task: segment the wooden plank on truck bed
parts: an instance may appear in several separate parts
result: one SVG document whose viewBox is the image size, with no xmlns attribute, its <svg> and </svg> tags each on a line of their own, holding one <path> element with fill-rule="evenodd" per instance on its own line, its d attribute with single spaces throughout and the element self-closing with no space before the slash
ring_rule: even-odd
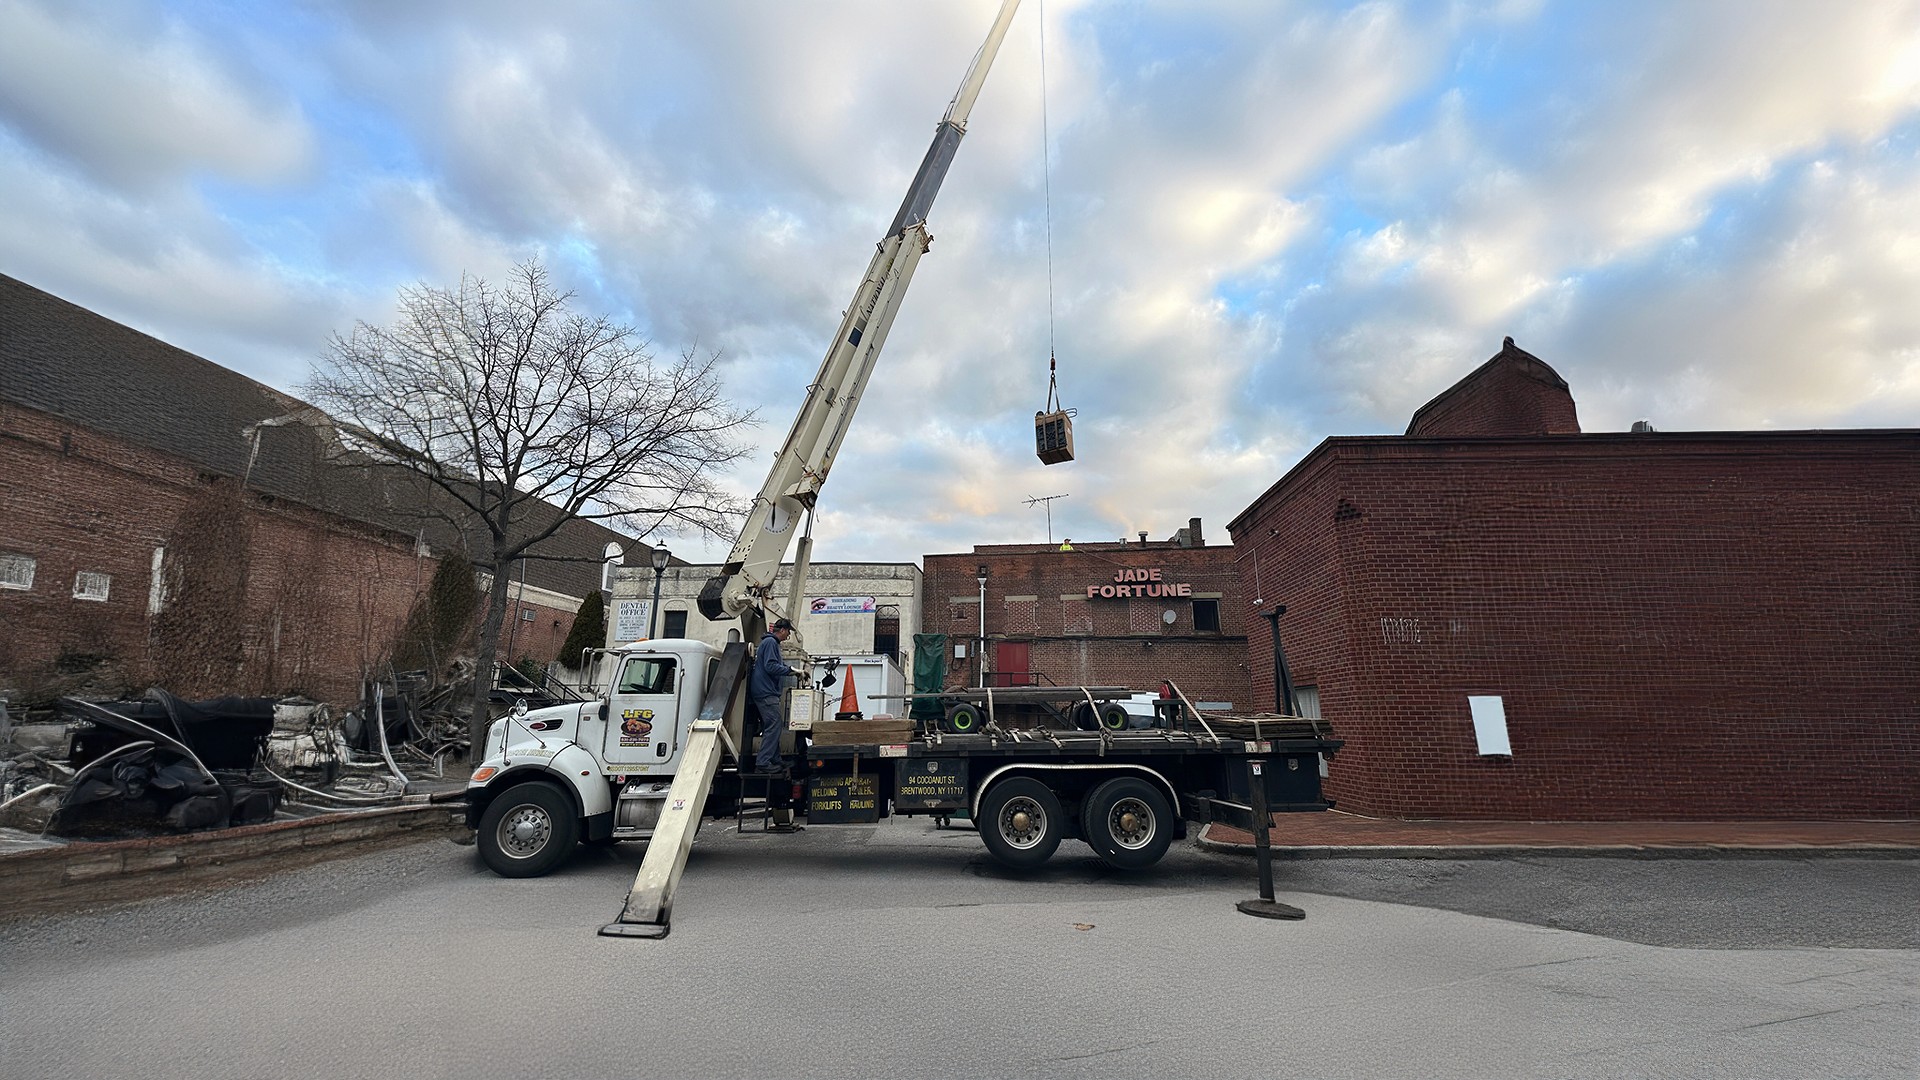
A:
<svg viewBox="0 0 1920 1080">
<path fill-rule="evenodd" d="M 817 746 L 827 746 L 905 743 L 913 736 L 916 724 L 912 719 L 901 718 L 884 720 L 878 719 L 851 721 L 817 721 L 811 732 L 811 742 Z"/>
</svg>

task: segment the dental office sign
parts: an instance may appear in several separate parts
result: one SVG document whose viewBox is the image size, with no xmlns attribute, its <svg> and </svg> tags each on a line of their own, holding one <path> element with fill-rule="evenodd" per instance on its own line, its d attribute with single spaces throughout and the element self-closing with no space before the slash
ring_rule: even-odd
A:
<svg viewBox="0 0 1920 1080">
<path fill-rule="evenodd" d="M 1110 583 L 1087 585 L 1086 598 L 1179 597 L 1191 597 L 1192 583 L 1174 583 L 1164 581 L 1162 568 L 1128 568 L 1117 571 Z"/>
<path fill-rule="evenodd" d="M 615 629 L 614 639 L 618 642 L 627 642 L 647 638 L 650 628 L 651 600 L 620 600 L 616 602 Z"/>
</svg>

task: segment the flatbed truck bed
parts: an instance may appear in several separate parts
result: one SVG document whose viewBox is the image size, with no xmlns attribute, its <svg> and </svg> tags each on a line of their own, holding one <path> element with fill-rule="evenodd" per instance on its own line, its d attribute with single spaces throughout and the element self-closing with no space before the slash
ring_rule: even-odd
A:
<svg viewBox="0 0 1920 1080">
<path fill-rule="evenodd" d="M 1219 821 L 1252 829 L 1256 764 L 1268 813 L 1320 811 L 1328 807 L 1320 788 L 1320 757 L 1338 751 L 1341 741 L 1322 735 L 1249 740 L 1199 732 L 1154 729 L 1127 731 L 1012 730 L 973 734 L 933 733 L 899 742 L 808 746 L 790 785 L 772 784 L 773 806 L 813 824 L 872 823 L 889 816 L 970 817 L 993 858 L 1010 868 L 1028 869 L 1046 862 L 1065 838 L 1084 839 L 1102 859 L 1122 870 L 1145 867 L 1159 860 L 1173 840 L 1186 836 L 1186 824 Z M 731 783 L 717 786 L 708 815 L 736 813 Z"/>
</svg>

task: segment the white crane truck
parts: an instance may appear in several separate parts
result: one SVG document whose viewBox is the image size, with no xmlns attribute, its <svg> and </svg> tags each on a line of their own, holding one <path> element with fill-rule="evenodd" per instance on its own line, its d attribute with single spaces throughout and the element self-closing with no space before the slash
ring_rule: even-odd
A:
<svg viewBox="0 0 1920 1080">
<path fill-rule="evenodd" d="M 966 120 L 1019 1 L 1004 0 L 985 43 L 976 55 L 861 283 L 729 558 L 699 596 L 708 619 L 739 619 L 742 639 L 721 649 L 692 639 L 655 639 L 608 651 L 598 663 L 604 680 L 594 701 L 514 713 L 493 724 L 468 786 L 467 818 L 484 862 L 502 876 L 537 876 L 558 867 L 579 844 L 642 839 L 650 844 L 622 914 L 602 934 L 659 938 L 667 933 L 672 895 L 701 819 L 735 813 L 751 793 L 815 824 L 876 821 L 888 815 L 971 816 L 992 858 L 1010 867 L 1031 869 L 1047 861 L 1063 839 L 1078 837 L 1115 868 L 1141 868 L 1158 861 L 1189 821 L 1221 820 L 1264 831 L 1269 810 L 1323 810 L 1318 760 L 1341 745 L 1317 729 L 1274 723 L 1244 731 L 1185 706 L 1176 720 L 1145 730 L 1024 729 L 988 702 L 975 732 L 929 729 L 870 744 L 806 747 L 792 779 L 755 776 L 743 690 L 751 649 L 772 616 L 799 610 L 810 556 L 812 510 L 920 257 L 931 242 L 925 218 L 966 128 Z M 805 716 L 795 727 L 824 712 L 825 696 L 804 673 L 786 701 Z M 773 581 L 802 522 L 788 597 L 772 596 Z M 791 639 L 786 649 L 805 672 L 806 656 Z"/>
</svg>

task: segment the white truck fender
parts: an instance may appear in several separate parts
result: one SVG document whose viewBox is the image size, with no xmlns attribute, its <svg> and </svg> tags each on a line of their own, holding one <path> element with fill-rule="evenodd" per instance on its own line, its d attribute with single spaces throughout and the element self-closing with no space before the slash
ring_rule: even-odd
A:
<svg viewBox="0 0 1920 1080">
<path fill-rule="evenodd" d="M 551 754 L 516 745 L 499 773 L 480 786 L 486 790 L 497 790 L 514 783 L 539 777 L 559 783 L 574 792 L 584 818 L 609 813 L 613 807 L 611 788 L 600 772 L 598 763 L 588 751 L 573 742 L 557 747 L 550 743 Z"/>
<path fill-rule="evenodd" d="M 611 787 L 601 773 L 598 761 L 586 750 L 577 744 L 570 743 L 555 754 L 549 764 L 550 769 L 564 779 L 578 794 L 583 816 L 588 817 L 611 812 L 613 805 Z"/>
</svg>

